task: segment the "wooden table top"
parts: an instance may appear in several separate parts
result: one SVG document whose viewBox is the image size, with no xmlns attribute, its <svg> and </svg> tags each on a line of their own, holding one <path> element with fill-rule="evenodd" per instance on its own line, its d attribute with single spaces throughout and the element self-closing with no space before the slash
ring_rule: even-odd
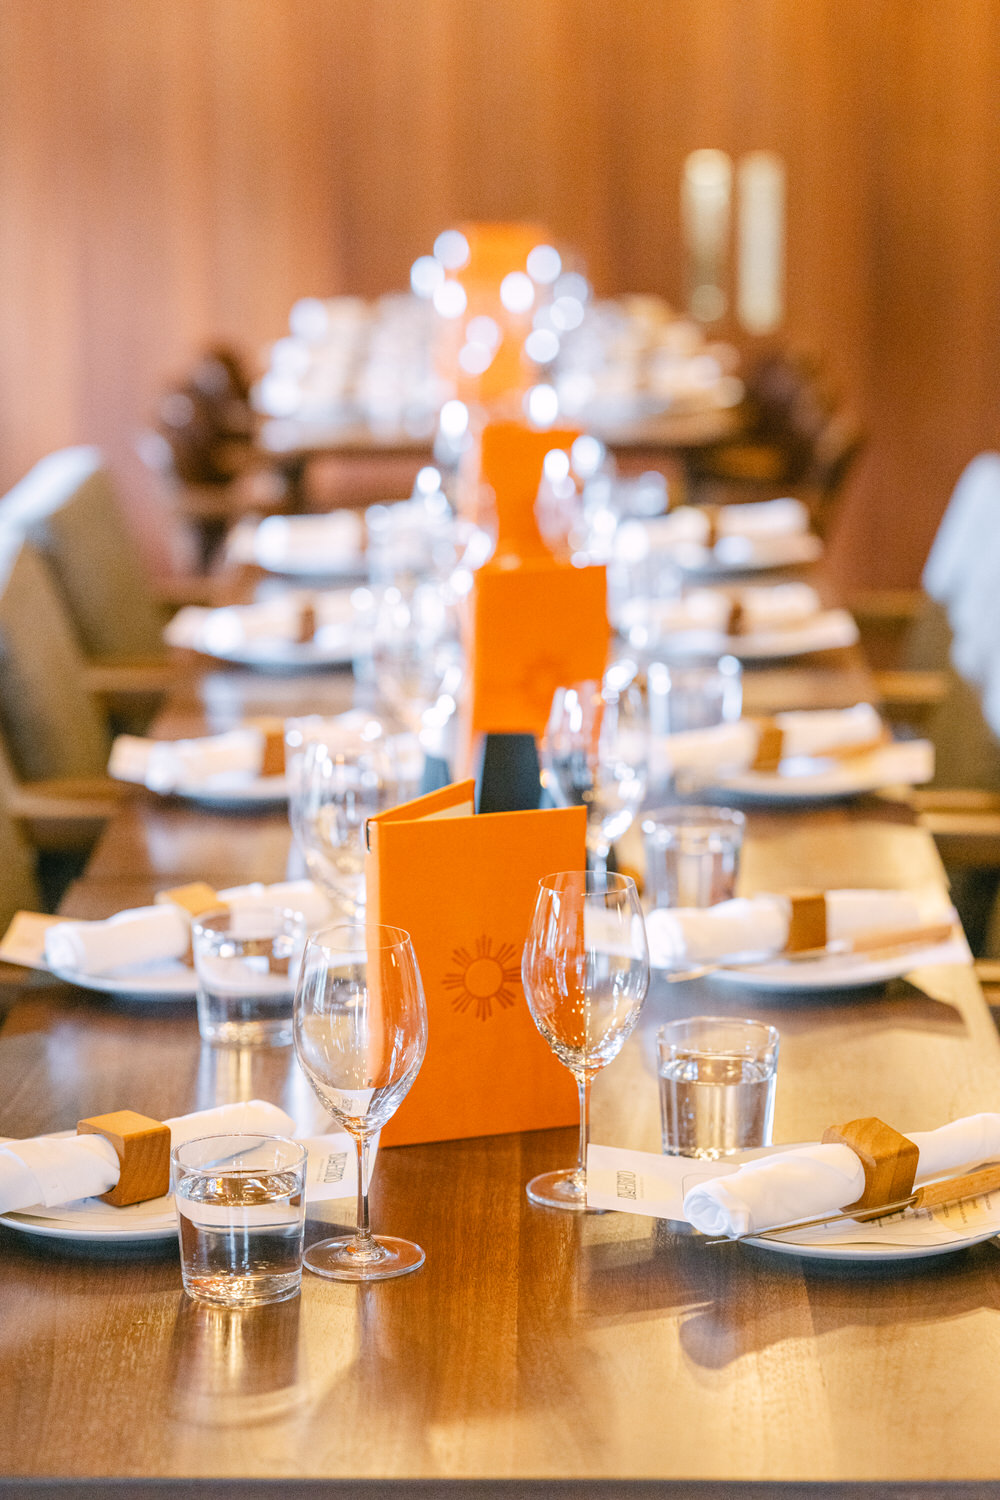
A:
<svg viewBox="0 0 1000 1500">
<path fill-rule="evenodd" d="M 380 1154 L 372 1196 L 374 1227 L 417 1239 L 428 1258 L 416 1276 L 365 1288 L 304 1277 L 301 1299 L 241 1313 L 199 1306 L 185 1297 L 173 1244 L 92 1252 L 0 1228 L 5 1310 L 0 1332 L 8 1418 L 0 1427 L 0 1475 L 137 1480 L 231 1477 L 240 1496 L 273 1479 L 286 1497 L 311 1477 L 345 1482 L 321 1493 L 370 1494 L 356 1480 L 568 1480 L 609 1481 L 601 1494 L 621 1494 L 621 1479 L 677 1482 L 638 1493 L 690 1493 L 688 1481 L 795 1482 L 782 1495 L 800 1494 L 802 1481 L 882 1481 L 987 1480 L 1000 1474 L 993 1432 L 1000 1365 L 1000 1262 L 994 1242 L 938 1259 L 879 1267 L 802 1261 L 739 1245 L 713 1247 L 667 1223 L 618 1214 L 579 1216 L 532 1208 L 523 1190 L 530 1175 L 572 1161 L 575 1131 L 563 1130 L 391 1149 Z M 711 984 L 653 985 L 638 1031 L 594 1086 L 593 1139 L 656 1151 L 659 1132 L 653 1037 L 663 1019 L 694 1012 L 751 1012 L 775 1023 L 783 1034 L 774 1139 L 814 1139 L 826 1125 L 871 1112 L 912 1130 L 1000 1104 L 1000 1043 L 970 968 L 928 970 L 873 992 L 778 999 Z M 0 1130 L 30 1136 L 132 1100 L 159 1117 L 227 1100 L 261 1095 L 285 1104 L 304 1127 L 319 1125 L 318 1111 L 288 1050 L 201 1049 L 192 1006 L 116 1002 L 56 984 L 38 983 L 11 1007 L 0 1035 Z M 197 876 L 221 883 L 283 875 L 289 837 L 280 813 L 215 816 L 139 793 L 106 833 L 89 873 L 68 894 L 67 912 L 97 916 L 146 899 L 155 886 Z M 930 841 L 900 805 L 871 798 L 853 806 L 751 815 L 741 880 L 746 891 L 810 884 L 941 888 L 943 874 Z M 163 731 L 178 733 L 198 715 L 201 688 L 181 696 Z M 316 679 L 299 679 L 300 707 L 316 696 Z M 354 1205 L 333 1205 L 330 1221 L 351 1222 Z M 306 1234 L 321 1238 L 329 1225 L 311 1216 Z M 203 1494 L 195 1481 L 175 1493 Z"/>
</svg>

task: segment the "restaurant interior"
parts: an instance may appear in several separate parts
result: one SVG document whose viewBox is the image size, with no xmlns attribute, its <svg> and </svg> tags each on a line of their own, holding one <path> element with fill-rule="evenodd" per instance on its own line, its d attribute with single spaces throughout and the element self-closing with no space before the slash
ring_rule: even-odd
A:
<svg viewBox="0 0 1000 1500">
<path fill-rule="evenodd" d="M 980 0 L 0 0 L 0 1371 L 0 1497 L 651 1497 L 1000 1496 L 1000 1256 L 1000 137 L 1000 5 Z"/>
</svg>

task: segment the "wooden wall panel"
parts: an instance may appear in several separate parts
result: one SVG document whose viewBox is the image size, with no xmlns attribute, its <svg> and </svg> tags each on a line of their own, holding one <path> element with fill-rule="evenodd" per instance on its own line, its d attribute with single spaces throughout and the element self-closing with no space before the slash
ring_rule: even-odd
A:
<svg viewBox="0 0 1000 1500">
<path fill-rule="evenodd" d="M 0 487 L 14 481 L 39 455 L 68 440 L 101 442 L 125 478 L 140 527 L 152 525 L 151 499 L 132 446 L 164 378 L 183 368 L 200 342 L 226 336 L 252 352 L 283 331 L 289 305 L 302 293 L 378 292 L 405 284 L 409 264 L 446 224 L 470 217 L 535 217 L 582 251 L 598 289 L 682 292 L 678 182 L 684 155 L 701 146 L 778 149 L 789 164 L 787 341 L 821 353 L 868 426 L 872 441 L 854 479 L 836 550 L 845 575 L 887 583 L 913 580 L 957 472 L 977 450 L 1000 441 L 997 363 L 1000 293 L 994 245 L 1000 200 L 1000 9 L 994 0 L 488 0 L 0 0 Z"/>
</svg>

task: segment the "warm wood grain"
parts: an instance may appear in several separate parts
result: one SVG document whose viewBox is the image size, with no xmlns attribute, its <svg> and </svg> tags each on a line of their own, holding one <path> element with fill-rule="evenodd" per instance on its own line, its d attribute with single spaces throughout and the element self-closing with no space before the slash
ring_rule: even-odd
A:
<svg viewBox="0 0 1000 1500">
<path fill-rule="evenodd" d="M 252 353 L 283 331 L 289 306 L 300 294 L 377 293 L 404 285 L 409 265 L 444 225 L 467 218 L 536 218 L 582 252 L 601 291 L 649 290 L 683 298 L 678 181 L 685 154 L 703 146 L 780 151 L 788 165 L 787 340 L 823 354 L 872 434 L 847 502 L 837 548 L 844 570 L 878 582 L 912 582 L 957 473 L 975 452 L 1000 440 L 997 361 L 1000 297 L 993 250 L 998 207 L 1000 14 L 993 0 L 717 0 L 475 0 L 4 0 L 0 42 L 0 488 L 59 443 L 83 440 L 102 443 L 125 478 L 150 551 L 156 517 L 131 445 L 164 379 L 186 368 L 196 344 L 223 335 Z"/>
<path fill-rule="evenodd" d="M 293 1486 L 299 1477 L 468 1478 L 805 1480 L 984 1479 L 1000 1474 L 993 1433 L 1000 1267 L 993 1245 L 901 1268 L 822 1268 L 734 1245 L 715 1248 L 657 1222 L 617 1214 L 580 1218 L 531 1208 L 522 1190 L 529 1176 L 572 1159 L 574 1131 L 555 1131 L 385 1150 L 375 1175 L 373 1222 L 420 1241 L 428 1263 L 415 1277 L 362 1289 L 306 1277 L 301 1300 L 240 1314 L 196 1306 L 184 1296 L 173 1246 L 92 1254 L 0 1230 L 5 1313 L 0 1361 L 9 1402 L 0 1432 L 0 1473 L 75 1476 L 251 1476 Z M 774 1135 L 780 1140 L 816 1139 L 828 1124 L 871 1113 L 910 1131 L 997 1104 L 1000 1044 L 970 969 L 930 969 L 871 993 L 776 999 L 706 981 L 653 988 L 639 1030 L 594 1087 L 594 1139 L 655 1151 L 659 1141 L 654 1032 L 663 1020 L 698 1011 L 759 1014 L 783 1035 Z M 287 1049 L 199 1049 L 193 1005 L 128 1004 L 41 982 L 13 1007 L 0 1034 L 0 1130 L 30 1135 L 118 1107 L 125 1096 L 158 1119 L 211 1103 L 256 1096 L 280 1101 L 304 1127 L 318 1127 L 319 1111 Z M 98 916 L 147 898 L 168 865 L 178 877 L 276 878 L 283 872 L 288 836 L 280 815 L 214 816 L 140 795 L 109 831 L 93 870 L 69 892 L 67 913 Z M 849 808 L 751 814 L 741 880 L 745 892 L 819 884 L 941 888 L 942 870 L 929 840 L 903 805 L 873 798 Z M 209 681 L 217 703 L 222 678 L 248 692 L 245 672 L 193 677 L 160 728 L 195 730 Z M 278 694 L 288 712 L 322 695 L 322 679 L 284 678 Z M 349 1207 L 333 1207 L 330 1222 L 350 1221 Z M 317 1214 L 307 1233 L 328 1232 Z"/>
</svg>

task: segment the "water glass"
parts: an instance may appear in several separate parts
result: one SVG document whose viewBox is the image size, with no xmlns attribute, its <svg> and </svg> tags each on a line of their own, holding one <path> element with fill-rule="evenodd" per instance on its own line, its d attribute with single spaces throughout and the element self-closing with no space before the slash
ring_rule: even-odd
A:
<svg viewBox="0 0 1000 1500">
<path fill-rule="evenodd" d="M 745 826 L 745 816 L 737 810 L 722 807 L 682 805 L 649 811 L 641 823 L 646 867 L 645 889 L 652 907 L 708 907 L 734 897 Z"/>
<path fill-rule="evenodd" d="M 656 737 L 709 728 L 739 719 L 742 707 L 741 663 L 734 656 L 726 655 L 711 663 L 691 664 L 652 662 L 647 669 L 647 692 L 651 733 Z"/>
<path fill-rule="evenodd" d="M 177 1210 L 182 1277 L 185 1291 L 196 1300 L 229 1307 L 248 1307 L 283 1301 L 298 1294 L 301 1286 L 307 1152 L 300 1143 L 281 1137 L 234 1134 L 199 1138 L 175 1147 L 171 1154 L 172 1189 Z"/>
<path fill-rule="evenodd" d="M 209 1044 L 231 1044 L 240 1046 L 289 1045 L 292 1040 L 292 1003 L 300 960 L 306 937 L 306 924 L 302 913 L 264 904 L 209 913 L 192 922 L 192 946 L 198 981 L 197 1008 L 200 1035 Z"/>
<path fill-rule="evenodd" d="M 778 1030 L 757 1020 L 716 1017 L 694 1017 L 664 1025 L 657 1033 L 662 1135 L 662 1149 L 665 1154 L 717 1159 L 745 1148 L 768 1145 L 771 1137 L 779 1042 Z"/>
</svg>

